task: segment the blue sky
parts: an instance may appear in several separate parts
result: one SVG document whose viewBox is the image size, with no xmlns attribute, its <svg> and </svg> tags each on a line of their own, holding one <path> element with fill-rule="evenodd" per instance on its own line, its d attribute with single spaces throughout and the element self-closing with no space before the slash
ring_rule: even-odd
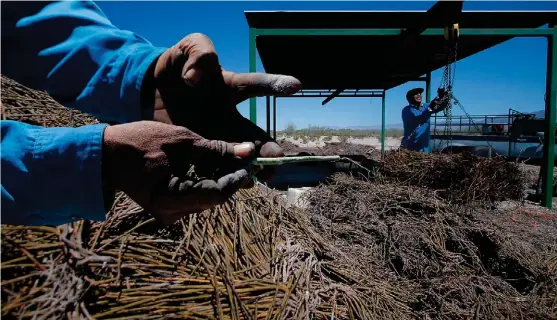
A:
<svg viewBox="0 0 557 320">
<path fill-rule="evenodd" d="M 207 1 L 201 2 L 113 2 L 103 1 L 97 3 L 109 18 L 117 27 L 135 32 L 157 46 L 170 47 L 189 33 L 201 32 L 209 36 L 214 43 L 221 63 L 225 69 L 236 72 L 248 72 L 248 28 L 243 11 L 248 10 L 428 10 L 435 2 L 415 1 L 361 2 L 292 2 L 288 1 L 230 2 Z M 509 108 L 525 112 L 544 110 L 547 41 L 540 38 L 523 38 L 512 40 L 456 63 L 455 94 L 469 114 L 506 114 Z M 291 122 L 299 128 L 310 125 L 331 126 L 376 126 L 381 124 L 381 100 L 377 98 L 350 98 L 334 99 L 325 106 L 321 106 L 321 98 L 310 99 L 291 98 L 279 100 L 277 111 L 277 128 L 281 129 Z M 464 4 L 464 10 L 557 10 L 557 2 L 503 2 L 469 1 Z M 386 110 L 386 124 L 401 123 L 400 112 L 406 101 L 404 97 L 407 90 L 416 86 L 424 86 L 424 82 L 412 82 L 387 91 Z M 265 99 L 258 99 L 258 125 L 265 127 Z M 434 91 L 440 83 L 442 70 L 437 70 L 432 75 L 432 84 Z M 246 101 L 237 107 L 244 116 L 248 116 L 249 106 Z M 264 71 L 263 67 L 258 60 L 258 71 Z M 452 113 L 456 115 L 463 113 L 455 108 Z"/>
</svg>

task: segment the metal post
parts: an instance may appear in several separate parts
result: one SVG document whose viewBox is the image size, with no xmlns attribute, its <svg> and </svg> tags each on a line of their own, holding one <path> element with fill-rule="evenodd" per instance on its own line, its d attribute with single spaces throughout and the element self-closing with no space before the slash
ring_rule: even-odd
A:
<svg viewBox="0 0 557 320">
<path fill-rule="evenodd" d="M 426 75 L 426 90 L 425 88 L 426 94 L 426 103 L 430 103 L 431 101 L 431 74 L 429 71 Z M 431 122 L 431 118 L 429 119 L 428 120 L 428 126 L 430 126 Z M 435 133 L 436 119 L 435 117 L 434 130 L 434 135 Z M 430 135 L 431 133 L 431 126 L 430 128 Z"/>
<path fill-rule="evenodd" d="M 544 160 L 542 166 L 542 181 L 543 205 L 552 210 L 553 200 L 553 174 L 555 146 L 555 131 L 556 123 L 557 101 L 557 27 L 553 24 L 548 27 L 553 28 L 553 36 L 548 38 L 547 64 L 546 87 L 546 97 L 547 97 L 545 117 L 546 121 L 546 125 L 544 137 Z"/>
<path fill-rule="evenodd" d="M 256 32 L 254 28 L 249 28 L 249 72 L 256 72 L 257 67 L 256 62 L 256 54 L 257 56 L 256 47 Z M 257 103 L 256 98 L 250 98 L 250 119 L 253 123 L 257 124 Z"/>
<path fill-rule="evenodd" d="M 385 149 L 385 119 L 386 93 L 384 89 L 382 97 L 382 118 L 381 137 L 381 152 L 383 156 Z"/>
<path fill-rule="evenodd" d="M 271 129 L 270 120 L 271 116 L 270 107 L 270 96 L 266 96 L 266 124 L 267 132 L 270 136 L 271 132 L 270 131 Z"/>
<path fill-rule="evenodd" d="M 276 107 L 276 103 L 277 99 L 276 96 L 273 96 L 273 139 L 277 140 L 276 139 Z"/>
<path fill-rule="evenodd" d="M 426 80 L 425 78 L 426 84 L 426 90 L 425 88 L 426 94 L 426 103 L 430 103 L 431 101 L 431 74 L 429 71 L 426 75 Z"/>
</svg>

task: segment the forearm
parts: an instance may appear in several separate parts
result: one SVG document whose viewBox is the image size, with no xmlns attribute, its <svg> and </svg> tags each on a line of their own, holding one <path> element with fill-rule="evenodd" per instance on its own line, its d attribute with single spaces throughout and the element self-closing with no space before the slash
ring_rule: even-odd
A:
<svg viewBox="0 0 557 320">
<path fill-rule="evenodd" d="M 45 3 L 8 2 L 2 4 L 2 73 L 7 76 L 31 88 L 47 91 L 52 97 L 67 107 L 75 108 L 92 115 L 104 122 L 122 123 L 151 118 L 153 114 L 144 109 L 152 106 L 142 105 L 141 92 L 146 72 L 151 64 L 164 52 L 165 48 L 158 48 L 136 34 L 116 28 L 94 3 L 87 1 L 71 2 Z"/>
<path fill-rule="evenodd" d="M 111 203 L 112 199 L 104 199 L 102 183 L 102 142 L 105 125 L 91 125 L 78 128 L 44 128 L 14 121 L 1 121 L 2 134 L 1 153 L 2 177 L 2 223 L 30 225 L 59 225 L 80 219 L 101 220 L 105 218 L 105 203 Z"/>
</svg>

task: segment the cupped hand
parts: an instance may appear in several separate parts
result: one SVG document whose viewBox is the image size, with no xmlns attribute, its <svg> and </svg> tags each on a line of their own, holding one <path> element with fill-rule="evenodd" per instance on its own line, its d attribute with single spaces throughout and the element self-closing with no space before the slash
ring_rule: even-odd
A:
<svg viewBox="0 0 557 320">
<path fill-rule="evenodd" d="M 261 73 L 252 73 L 238 74 L 222 69 L 214 45 L 208 37 L 202 34 L 196 33 L 187 36 L 162 54 L 148 73 L 147 88 L 147 105 L 153 105 L 154 113 L 154 120 L 184 126 L 208 139 L 216 139 L 237 142 L 252 141 L 256 146 L 256 155 L 262 157 L 275 157 L 284 156 L 282 149 L 266 132 L 241 115 L 237 109 L 238 104 L 253 97 L 294 94 L 301 89 L 300 81 L 290 76 Z M 268 170 L 258 177 L 264 179 L 269 176 Z"/>
<path fill-rule="evenodd" d="M 254 143 L 231 143 L 223 141 L 206 139 L 184 127 L 152 121 L 142 121 L 126 124 L 109 126 L 105 129 L 103 139 L 103 183 L 106 188 L 123 191 L 141 206 L 151 212 L 157 220 L 165 224 L 172 223 L 185 215 L 204 210 L 223 203 L 233 195 L 236 191 L 250 183 L 252 176 L 250 161 L 254 158 Z"/>
</svg>

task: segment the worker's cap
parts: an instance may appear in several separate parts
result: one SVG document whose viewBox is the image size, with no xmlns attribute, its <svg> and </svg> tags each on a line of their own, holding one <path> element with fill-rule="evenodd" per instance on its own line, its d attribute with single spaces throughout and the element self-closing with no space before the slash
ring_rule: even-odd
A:
<svg viewBox="0 0 557 320">
<path fill-rule="evenodd" d="M 406 99 L 409 101 L 411 101 L 414 95 L 423 93 L 424 89 L 422 88 L 414 88 L 410 90 L 409 90 L 406 95 Z"/>
<path fill-rule="evenodd" d="M 422 88 L 414 88 L 410 90 L 409 90 L 406 95 L 408 97 L 413 97 L 414 95 L 423 93 L 424 89 Z"/>
</svg>

